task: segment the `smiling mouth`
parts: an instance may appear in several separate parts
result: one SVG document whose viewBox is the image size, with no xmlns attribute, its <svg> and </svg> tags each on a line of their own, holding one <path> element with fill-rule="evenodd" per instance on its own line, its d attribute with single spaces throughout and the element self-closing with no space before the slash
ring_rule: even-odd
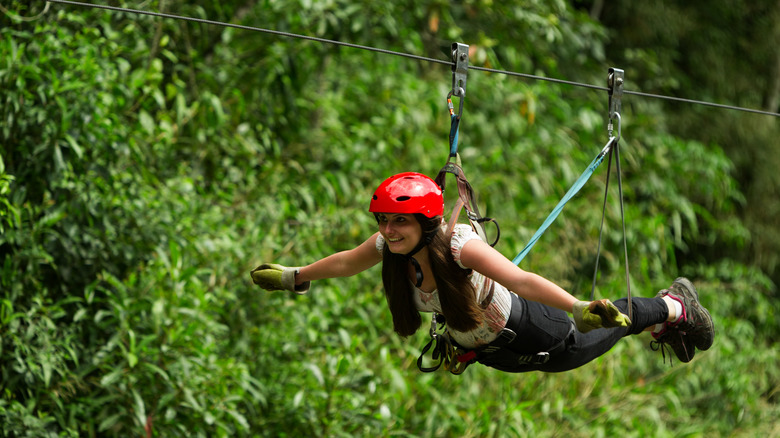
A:
<svg viewBox="0 0 780 438">
<path fill-rule="evenodd" d="M 404 238 L 397 238 L 393 239 L 387 238 L 388 242 L 392 243 L 396 243 L 402 240 Z"/>
</svg>

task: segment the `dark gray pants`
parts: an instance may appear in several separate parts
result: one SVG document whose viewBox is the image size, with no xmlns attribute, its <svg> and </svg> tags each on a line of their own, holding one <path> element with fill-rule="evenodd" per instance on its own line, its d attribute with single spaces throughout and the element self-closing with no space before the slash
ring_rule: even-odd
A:
<svg viewBox="0 0 780 438">
<path fill-rule="evenodd" d="M 571 329 L 573 322 L 568 313 L 533 301 L 529 301 L 512 294 L 512 312 L 506 326 L 517 334 L 516 338 L 497 352 L 479 356 L 478 361 L 484 365 L 508 372 L 526 372 L 530 371 L 561 372 L 580 367 L 607 352 L 624 336 L 641 333 L 645 328 L 666 321 L 669 309 L 661 298 L 650 298 L 632 297 L 632 325 L 628 327 L 597 329 L 584 333 Z M 541 352 L 551 352 L 549 359 L 543 363 L 525 363 L 527 358 Z M 613 302 L 626 315 L 628 306 L 626 297 Z"/>
</svg>

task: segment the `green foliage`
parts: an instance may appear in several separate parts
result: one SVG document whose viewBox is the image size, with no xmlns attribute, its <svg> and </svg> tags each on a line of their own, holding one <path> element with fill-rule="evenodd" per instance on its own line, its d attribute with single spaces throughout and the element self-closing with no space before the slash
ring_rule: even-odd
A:
<svg viewBox="0 0 780 438">
<path fill-rule="evenodd" d="M 780 5 L 771 0 L 749 1 L 647 1 L 612 5 L 601 12 L 601 21 L 613 29 L 614 37 L 607 46 L 614 64 L 632 66 L 626 78 L 635 90 L 739 106 L 776 113 L 780 112 L 780 55 L 776 49 L 780 37 Z M 746 207 L 741 214 L 743 225 L 757 238 L 745 245 L 696 248 L 709 261 L 719 260 L 724 252 L 729 252 L 740 261 L 758 266 L 776 282 L 780 281 L 780 260 L 777 256 L 780 243 L 776 218 L 778 212 L 777 195 L 780 191 L 780 176 L 777 172 L 780 125 L 777 117 L 714 110 L 706 107 L 664 102 L 663 109 L 669 132 L 681 138 L 694 139 L 705 144 L 719 144 L 736 167 L 733 172 L 744 194 Z M 716 214 L 712 217 L 719 221 L 730 221 Z"/>
<path fill-rule="evenodd" d="M 750 204 L 738 181 L 740 167 L 711 138 L 675 137 L 660 106 L 639 101 L 625 106 L 621 159 L 633 294 L 651 296 L 678 274 L 694 278 L 716 321 L 716 345 L 687 365 L 668 366 L 639 339 L 627 340 L 593 363 L 569 373 L 512 375 L 472 365 L 463 376 L 418 373 L 414 364 L 427 332 L 402 339 L 393 334 L 376 269 L 360 276 L 316 282 L 306 297 L 260 291 L 252 285 L 247 272 L 264 260 L 297 266 L 357 244 L 376 229 L 365 209 L 374 186 L 387 175 L 411 169 L 433 175 L 447 158 L 449 68 L 372 52 L 228 28 L 54 4 L 35 22 L 0 16 L 0 297 L 0 436 L 607 436 L 776 435 L 778 372 L 776 287 L 764 272 L 735 253 L 761 240 L 738 212 Z M 452 40 L 471 44 L 473 64 L 596 83 L 605 79 L 607 29 L 565 2 L 369 2 L 300 0 L 295 2 L 145 4 L 159 11 L 316 36 L 446 59 Z M 513 257 L 605 142 L 605 95 L 558 85 L 472 71 L 470 76 L 459 145 L 465 169 L 479 194 L 482 210 L 502 224 L 501 252 Z M 607 170 L 606 162 L 541 240 L 521 267 L 543 274 L 582 297 L 589 293 Z M 597 293 L 608 298 L 624 295 L 621 219 L 613 168 Z M 12 1 L 9 9 L 27 17 L 39 13 L 32 6 Z"/>
</svg>

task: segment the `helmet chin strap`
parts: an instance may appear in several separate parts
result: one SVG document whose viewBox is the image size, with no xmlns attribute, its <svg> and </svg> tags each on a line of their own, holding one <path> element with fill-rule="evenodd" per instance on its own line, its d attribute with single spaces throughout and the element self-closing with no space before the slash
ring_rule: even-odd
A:
<svg viewBox="0 0 780 438">
<path fill-rule="evenodd" d="M 422 285 L 423 279 L 423 275 L 421 267 L 419 263 L 413 256 L 432 241 L 434 233 L 429 233 L 420 240 L 417 245 L 413 250 L 408 253 L 404 255 L 412 264 L 415 269 L 416 282 L 415 286 L 419 289 Z"/>
<path fill-rule="evenodd" d="M 416 259 L 410 256 L 407 256 L 408 260 L 411 262 L 415 269 L 416 281 L 415 287 L 419 288 L 422 286 L 423 278 L 423 274 L 420 266 Z"/>
</svg>

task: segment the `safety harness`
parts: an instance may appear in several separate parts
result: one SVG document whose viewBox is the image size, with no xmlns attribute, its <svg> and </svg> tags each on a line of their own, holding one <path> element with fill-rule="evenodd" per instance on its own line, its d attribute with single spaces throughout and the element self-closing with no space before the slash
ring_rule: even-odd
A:
<svg viewBox="0 0 780 438">
<path fill-rule="evenodd" d="M 477 359 L 475 350 L 468 350 L 458 345 L 451 337 L 445 326 L 447 321 L 443 315 L 433 312 L 430 331 L 430 340 L 423 348 L 417 362 L 418 368 L 424 372 L 434 372 L 442 366 L 454 374 L 461 374 L 469 364 L 473 363 Z M 458 190 L 458 198 L 452 212 L 445 232 L 447 236 L 451 236 L 461 212 L 465 208 L 471 227 L 480 237 L 483 241 L 488 242 L 486 231 L 484 226 L 485 222 L 492 222 L 496 225 L 497 235 L 491 246 L 495 246 L 500 238 L 500 229 L 495 219 L 480 216 L 475 194 L 460 165 L 448 160 L 434 180 L 444 192 L 446 185 L 446 175 L 449 173 L 455 176 Z M 480 289 L 489 291 L 480 304 L 485 309 L 492 301 L 496 282 L 485 276 Z M 424 356 L 430 349 L 434 365 L 430 367 L 423 367 Z M 517 334 L 505 328 L 511 333 L 511 338 L 506 343 L 510 342 Z M 443 330 L 440 334 L 437 330 Z"/>
</svg>

